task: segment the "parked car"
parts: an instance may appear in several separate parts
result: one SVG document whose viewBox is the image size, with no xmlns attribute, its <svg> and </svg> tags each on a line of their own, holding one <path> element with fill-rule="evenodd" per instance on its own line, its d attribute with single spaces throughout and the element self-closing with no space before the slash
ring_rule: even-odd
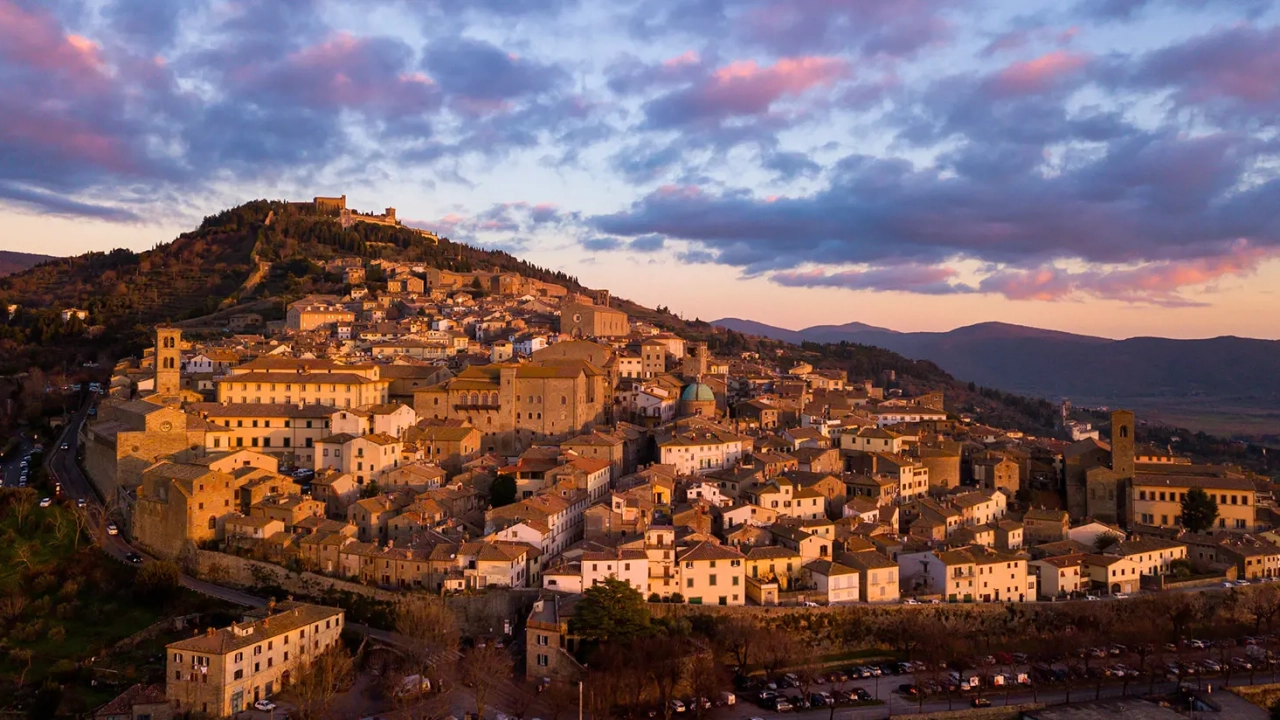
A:
<svg viewBox="0 0 1280 720">
<path fill-rule="evenodd" d="M 678 699 L 672 699 L 669 703 L 672 711 L 676 713 L 683 713 L 687 710 L 684 702 Z"/>
<path fill-rule="evenodd" d="M 899 685 L 898 690 L 902 694 L 914 697 L 919 694 L 919 690 L 916 685 L 907 683 Z"/>
<path fill-rule="evenodd" d="M 786 712 L 791 710 L 792 706 L 785 697 L 779 697 L 774 700 L 773 709 L 776 712 Z"/>
<path fill-rule="evenodd" d="M 971 706 L 975 708 L 979 708 L 990 707 L 991 703 L 989 699 L 981 697 L 974 697 L 971 702 Z"/>
<path fill-rule="evenodd" d="M 88 505 L 86 499 L 82 498 L 78 498 L 76 501 L 76 506 L 79 508 L 84 508 Z"/>
<path fill-rule="evenodd" d="M 107 534 L 114 536 L 119 534 L 118 527 L 113 523 L 109 523 L 107 526 Z"/>
<path fill-rule="evenodd" d="M 255 702 L 253 706 L 257 710 L 267 712 L 274 710 L 277 707 L 274 703 L 268 700 L 263 699 Z"/>
<path fill-rule="evenodd" d="M 863 688 L 858 688 L 854 690 L 854 694 L 858 701 L 870 701 L 874 699 L 870 692 Z"/>
<path fill-rule="evenodd" d="M 143 560 L 142 556 L 136 552 L 128 552 L 125 557 L 127 561 L 133 564 L 141 564 Z"/>
<path fill-rule="evenodd" d="M 49 496 L 41 499 L 39 503 L 39 507 L 44 508 L 49 508 L 52 504 L 52 500 Z"/>
</svg>

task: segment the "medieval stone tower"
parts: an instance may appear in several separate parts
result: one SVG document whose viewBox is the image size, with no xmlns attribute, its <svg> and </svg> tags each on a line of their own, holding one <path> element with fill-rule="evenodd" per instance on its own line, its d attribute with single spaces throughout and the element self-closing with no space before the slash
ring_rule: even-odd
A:
<svg viewBox="0 0 1280 720">
<path fill-rule="evenodd" d="M 1125 410 L 1117 410 L 1111 413 L 1111 469 L 1119 479 L 1132 479 L 1135 471 L 1135 416 L 1133 412 Z"/>
<path fill-rule="evenodd" d="M 693 342 L 688 345 L 685 355 L 681 362 L 682 366 L 681 373 L 686 379 L 697 381 L 708 372 L 708 351 L 706 342 Z"/>
<path fill-rule="evenodd" d="M 156 328 L 155 365 L 155 394 L 168 395 L 178 394 L 181 389 L 181 330 L 174 328 Z"/>
</svg>

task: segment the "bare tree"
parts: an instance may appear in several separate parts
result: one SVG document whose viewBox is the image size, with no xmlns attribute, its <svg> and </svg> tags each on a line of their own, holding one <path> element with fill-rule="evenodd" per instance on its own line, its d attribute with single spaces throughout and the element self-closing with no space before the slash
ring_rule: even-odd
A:
<svg viewBox="0 0 1280 720">
<path fill-rule="evenodd" d="M 33 566 L 32 558 L 33 554 L 30 544 L 24 542 L 15 546 L 14 553 L 14 559 L 26 565 L 30 570 Z"/>
<path fill-rule="evenodd" d="M 756 648 L 756 641 L 761 631 L 750 619 L 740 616 L 731 616 L 722 623 L 717 634 L 718 645 L 731 658 L 740 671 L 744 671 L 753 656 L 753 652 Z"/>
<path fill-rule="evenodd" d="M 335 697 L 349 687 L 355 676 L 354 662 L 351 654 L 342 643 L 336 643 L 312 659 L 297 675 L 291 678 L 291 691 L 296 700 L 299 716 L 305 720 L 316 720 L 325 716 Z"/>
<path fill-rule="evenodd" d="M 1269 634 L 1280 611 L 1280 589 L 1272 584 L 1250 586 L 1244 596 L 1242 604 L 1242 609 L 1252 622 L 1254 635 L 1260 634 L 1264 626 Z"/>
<path fill-rule="evenodd" d="M 29 602 L 28 598 L 24 595 L 15 592 L 7 594 L 2 598 L 0 598 L 0 623 L 7 623 L 16 619 L 20 616 L 27 606 Z"/>
<path fill-rule="evenodd" d="M 576 706 L 578 701 L 578 690 L 576 684 L 562 681 L 553 681 L 541 695 L 543 703 L 548 711 L 548 720 L 559 720 L 560 716 Z"/>
<path fill-rule="evenodd" d="M 676 699 L 676 692 L 686 675 L 686 648 L 680 639 L 669 636 L 656 636 L 641 640 L 638 644 L 643 649 L 638 660 L 642 660 L 648 671 L 662 709 L 664 720 L 670 720 L 672 712 L 671 701 Z"/>
<path fill-rule="evenodd" d="M 429 678 L 441 685 L 445 685 L 447 672 L 457 666 L 458 631 L 453 612 L 438 598 L 422 595 L 412 595 L 400 600 L 395 607 L 395 630 L 406 642 L 402 648 L 407 654 L 412 674 L 418 674 L 423 678 Z"/>
<path fill-rule="evenodd" d="M 463 682 L 472 692 L 475 702 L 478 717 L 483 720 L 485 709 L 495 690 L 510 679 L 513 672 L 513 663 L 508 651 L 491 642 L 469 649 L 464 655 L 459 668 Z"/>
<path fill-rule="evenodd" d="M 23 529 L 27 520 L 35 509 L 37 502 L 36 494 L 34 490 L 30 488 L 19 488 L 12 496 L 10 507 L 14 515 L 19 530 Z"/>
<path fill-rule="evenodd" d="M 767 676 L 771 680 L 775 679 L 777 673 L 793 664 L 798 654 L 798 649 L 794 636 L 790 633 L 776 629 L 763 633 L 757 642 L 761 648 L 760 659 Z"/>
<path fill-rule="evenodd" d="M 9 657 L 12 663 L 23 665 L 22 671 L 18 679 L 18 688 L 21 689 L 25 683 L 26 674 L 30 671 L 32 663 L 33 657 L 31 650 L 24 648 L 16 648 L 9 651 Z"/>
<path fill-rule="evenodd" d="M 66 537 L 67 532 L 70 528 L 70 523 L 63 512 L 59 511 L 53 514 L 49 519 L 49 524 L 52 529 L 57 540 L 60 542 Z"/>
<path fill-rule="evenodd" d="M 78 551 L 80 542 L 87 533 L 93 522 L 90 514 L 87 508 L 82 508 L 77 507 L 72 510 L 71 517 L 73 521 L 74 525 L 73 548 Z"/>
<path fill-rule="evenodd" d="M 704 709 L 701 699 L 705 698 L 709 701 L 714 701 L 722 683 L 720 667 L 710 653 L 699 653 L 690 660 L 688 668 L 688 682 L 691 692 L 695 698 L 695 716 L 700 719 L 703 715 Z"/>
</svg>

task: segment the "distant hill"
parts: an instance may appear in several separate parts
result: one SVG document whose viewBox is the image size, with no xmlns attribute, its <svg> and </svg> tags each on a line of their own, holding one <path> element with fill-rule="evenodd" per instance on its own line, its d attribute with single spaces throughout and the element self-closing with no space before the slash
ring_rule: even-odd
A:
<svg viewBox="0 0 1280 720">
<path fill-rule="evenodd" d="M 0 250 L 0 277 L 23 271 L 42 263 L 56 258 L 52 256 L 37 254 Z"/>
<path fill-rule="evenodd" d="M 1002 323 L 982 323 L 945 332 L 902 333 L 854 323 L 842 326 L 817 326 L 796 331 L 728 317 L 713 324 L 740 332 L 794 342 L 848 342 L 885 348 L 912 358 L 930 360 L 958 378 L 1013 393 L 1050 398 L 1069 398 L 1078 405 L 1126 406 L 1163 421 L 1212 431 L 1256 435 L 1280 434 L 1280 341 L 1226 337 L 1198 340 L 1177 340 L 1147 337 L 1115 340 Z"/>
</svg>

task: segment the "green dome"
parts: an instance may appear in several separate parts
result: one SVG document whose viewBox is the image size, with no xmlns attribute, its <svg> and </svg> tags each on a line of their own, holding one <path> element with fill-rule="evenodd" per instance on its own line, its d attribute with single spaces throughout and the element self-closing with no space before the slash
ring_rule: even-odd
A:
<svg viewBox="0 0 1280 720">
<path fill-rule="evenodd" d="M 715 402 L 715 397 L 711 388 L 705 384 L 699 383 L 690 383 L 683 391 L 681 395 L 681 401 L 688 402 Z"/>
</svg>

